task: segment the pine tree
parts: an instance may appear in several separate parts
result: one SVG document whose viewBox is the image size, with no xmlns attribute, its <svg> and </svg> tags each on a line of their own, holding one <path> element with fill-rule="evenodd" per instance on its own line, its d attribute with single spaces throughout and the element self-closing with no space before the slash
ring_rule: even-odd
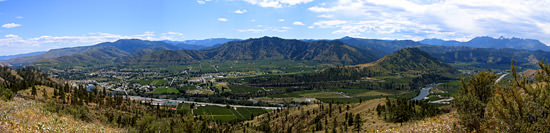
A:
<svg viewBox="0 0 550 133">
<path fill-rule="evenodd" d="M 489 72 L 485 71 L 472 75 L 467 83 L 466 79 L 462 78 L 462 86 L 460 89 L 459 93 L 455 96 L 456 98 L 453 104 L 457 109 L 457 113 L 459 114 L 460 123 L 465 126 L 467 130 L 472 131 L 483 131 L 483 124 L 487 121 L 486 110 L 487 104 L 492 96 L 494 91 L 496 78 L 496 74 Z"/>
<path fill-rule="evenodd" d="M 348 116 L 348 121 L 347 125 L 350 126 L 352 126 L 354 121 L 353 116 L 353 115 L 351 112 Z"/>
<path fill-rule="evenodd" d="M 525 78 L 521 78 L 517 73 L 516 66 L 512 64 L 511 71 L 513 78 L 508 85 L 500 87 L 495 91 L 495 95 L 490 104 L 491 113 L 494 117 L 497 124 L 492 124 L 487 126 L 494 125 L 496 129 L 504 130 L 501 132 L 550 132 L 550 126 L 548 125 L 550 122 L 550 84 L 550 65 L 546 63 L 543 64 L 544 60 L 538 63 L 540 68 L 537 73 L 535 78 L 537 82 L 533 83 L 528 82 Z"/>
<path fill-rule="evenodd" d="M 44 89 L 46 88 L 42 89 L 43 98 L 46 99 L 48 98 L 48 95 L 46 89 Z"/>
<path fill-rule="evenodd" d="M 360 133 L 362 126 L 363 123 L 359 114 L 356 114 L 354 124 L 355 122 L 355 129 L 358 133 L 359 131 Z"/>
<path fill-rule="evenodd" d="M 34 96 L 38 95 L 37 94 L 37 91 L 35 86 L 33 86 L 31 90 L 31 94 Z"/>
</svg>

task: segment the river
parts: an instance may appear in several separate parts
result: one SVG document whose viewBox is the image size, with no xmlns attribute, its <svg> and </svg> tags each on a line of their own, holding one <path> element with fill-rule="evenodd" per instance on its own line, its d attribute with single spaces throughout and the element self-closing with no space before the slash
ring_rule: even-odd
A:
<svg viewBox="0 0 550 133">
<path fill-rule="evenodd" d="M 417 95 L 419 96 L 417 96 L 410 100 L 422 100 L 429 95 L 430 90 L 434 87 L 440 84 L 440 83 L 436 84 L 431 84 L 421 89 L 420 93 Z"/>
</svg>

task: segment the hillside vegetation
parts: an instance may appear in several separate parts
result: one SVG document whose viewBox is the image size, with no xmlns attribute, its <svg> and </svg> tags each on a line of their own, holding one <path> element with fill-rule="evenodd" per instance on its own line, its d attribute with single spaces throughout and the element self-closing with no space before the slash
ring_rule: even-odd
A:
<svg viewBox="0 0 550 133">
<path fill-rule="evenodd" d="M 373 63 L 356 65 L 332 67 L 324 69 L 318 72 L 303 73 L 283 75 L 271 75 L 252 77 L 248 77 L 236 82 L 244 82 L 259 86 L 279 86 L 306 85 L 310 87 L 329 88 L 334 87 L 347 88 L 378 89 L 382 88 L 387 89 L 415 89 L 424 85 L 440 81 L 451 80 L 454 75 L 458 73 L 455 69 L 448 65 L 439 61 L 435 58 L 417 48 L 405 48 L 401 50 L 386 56 Z M 386 81 L 373 79 L 373 77 L 396 77 L 394 78 L 385 78 Z M 355 82 L 345 82 L 339 83 L 342 81 L 357 81 Z M 334 82 L 320 82 L 322 81 L 336 81 Z"/>
<path fill-rule="evenodd" d="M 95 65 L 102 64 L 110 64 L 114 61 L 126 63 L 133 65 L 168 64 L 190 64 L 199 62 L 203 60 L 215 60 L 219 61 L 230 60 L 282 60 L 305 61 L 315 61 L 321 63 L 354 64 L 364 63 L 372 61 L 378 58 L 369 52 L 351 46 L 338 41 L 315 41 L 307 42 L 296 40 L 283 39 L 275 37 L 263 37 L 239 41 L 232 41 L 211 49 L 205 50 L 180 50 L 174 45 L 162 42 L 146 41 L 134 39 L 128 40 L 121 40 L 110 43 L 102 43 L 86 48 L 77 54 L 59 56 L 55 58 L 39 60 L 35 65 L 62 64 L 80 65 L 85 64 Z"/>
<path fill-rule="evenodd" d="M 3 67 L 0 70 L 0 95 L 2 103 L 0 105 L 0 128 L 9 131 L 66 132 L 79 132 L 83 131 L 98 132 L 110 131 L 147 132 L 227 132 L 242 128 L 245 125 L 235 124 L 231 124 L 219 121 L 215 121 L 207 117 L 199 118 L 194 118 L 192 114 L 185 113 L 185 111 L 171 110 L 177 106 L 152 106 L 128 99 L 124 99 L 121 95 L 108 95 L 106 90 L 98 90 L 88 91 L 82 86 L 73 87 L 67 84 L 62 84 L 62 81 L 48 77 L 32 69 L 24 69 L 14 70 Z"/>
<path fill-rule="evenodd" d="M 415 121 L 401 123 L 392 123 L 383 121 L 376 113 L 375 108 L 380 104 L 384 104 L 385 99 L 374 99 L 359 103 L 351 104 L 318 104 L 292 108 L 290 108 L 268 113 L 257 117 L 253 120 L 247 122 L 256 130 L 268 132 L 325 132 L 411 132 L 439 132 L 443 131 L 450 132 L 453 128 L 453 124 L 458 120 L 454 117 L 455 113 L 440 115 Z"/>
</svg>

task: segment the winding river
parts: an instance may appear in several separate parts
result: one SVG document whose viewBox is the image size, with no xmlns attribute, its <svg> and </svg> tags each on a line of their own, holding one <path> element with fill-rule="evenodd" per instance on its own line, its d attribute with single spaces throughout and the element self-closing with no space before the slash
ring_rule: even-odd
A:
<svg viewBox="0 0 550 133">
<path fill-rule="evenodd" d="M 431 84 L 421 89 L 420 93 L 417 95 L 419 96 L 417 96 L 410 100 L 422 100 L 429 95 L 430 90 L 434 87 L 440 84 L 440 83 L 436 84 Z"/>
</svg>

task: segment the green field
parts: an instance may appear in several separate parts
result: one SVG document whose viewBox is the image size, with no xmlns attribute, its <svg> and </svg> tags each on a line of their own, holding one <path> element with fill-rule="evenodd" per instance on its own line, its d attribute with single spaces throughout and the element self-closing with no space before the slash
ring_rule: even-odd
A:
<svg viewBox="0 0 550 133">
<path fill-rule="evenodd" d="M 231 109 L 233 108 L 229 108 L 214 106 L 201 106 L 194 110 L 194 114 L 202 117 L 210 119 L 219 121 L 226 122 L 234 120 L 248 120 L 255 116 L 262 114 L 267 112 L 267 111 L 263 109 L 247 108 L 237 108 L 237 110 Z"/>
<path fill-rule="evenodd" d="M 177 107 L 176 107 L 178 111 L 181 111 L 185 113 L 183 114 L 191 113 L 191 111 L 190 104 L 184 103 L 180 103 L 180 105 L 179 103 Z"/>
<path fill-rule="evenodd" d="M 363 97 L 380 96 L 384 96 L 397 95 L 405 93 L 407 91 L 397 90 L 379 90 L 359 89 L 330 89 L 326 90 L 310 90 L 298 91 L 287 93 L 285 93 L 270 95 L 267 97 L 277 98 L 296 97 L 300 97 L 321 98 L 342 98 L 345 96 L 344 95 L 352 97 Z"/>
<path fill-rule="evenodd" d="M 237 85 L 228 85 L 228 86 L 231 90 L 232 93 L 254 93 L 259 91 L 257 90 L 263 90 L 262 88 L 258 87 L 249 86 Z"/>
<path fill-rule="evenodd" d="M 170 88 L 160 87 L 162 88 L 158 88 L 153 91 L 154 94 L 168 94 L 179 93 L 179 90 L 169 87 Z"/>
<path fill-rule="evenodd" d="M 321 91 L 318 90 L 306 90 L 302 91 L 296 91 L 288 93 L 283 93 L 279 94 L 269 95 L 268 97 L 276 98 L 280 98 L 295 97 L 303 97 L 302 94 L 313 93 L 317 93 Z"/>
<path fill-rule="evenodd" d="M 168 83 L 168 80 L 148 80 L 144 79 L 140 80 L 134 79 L 130 82 L 138 83 L 142 85 L 152 85 L 156 86 L 163 85 Z"/>
</svg>

